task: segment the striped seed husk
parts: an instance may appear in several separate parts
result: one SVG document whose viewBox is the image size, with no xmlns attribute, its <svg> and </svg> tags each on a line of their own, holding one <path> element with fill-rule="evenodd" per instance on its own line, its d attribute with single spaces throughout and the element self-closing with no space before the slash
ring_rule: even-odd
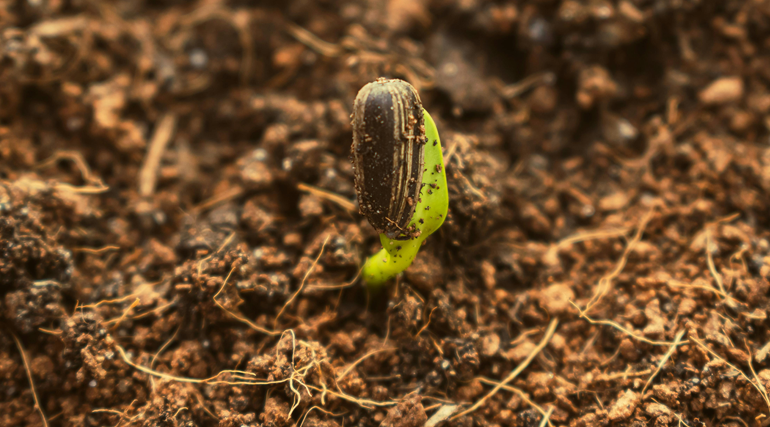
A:
<svg viewBox="0 0 770 427">
<path fill-rule="evenodd" d="M 351 153 L 355 177 L 355 184 L 360 212 L 377 231 L 392 239 L 409 239 L 415 232 L 408 227 L 419 199 L 424 169 L 424 148 L 426 141 L 422 103 L 416 89 L 403 80 L 382 78 L 363 86 L 355 99 L 352 118 L 353 138 Z"/>
</svg>

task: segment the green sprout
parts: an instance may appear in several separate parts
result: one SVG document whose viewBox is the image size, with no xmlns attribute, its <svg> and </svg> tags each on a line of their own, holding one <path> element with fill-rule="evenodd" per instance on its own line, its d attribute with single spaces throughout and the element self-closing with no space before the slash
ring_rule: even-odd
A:
<svg viewBox="0 0 770 427">
<path fill-rule="evenodd" d="M 365 86 L 357 95 L 353 116 L 354 139 L 351 157 L 354 163 L 359 209 L 380 234 L 381 250 L 366 261 L 362 271 L 363 280 L 371 287 L 382 285 L 410 266 L 426 238 L 442 226 L 448 211 L 448 193 L 441 145 L 437 129 L 429 113 L 425 110 L 415 89 L 404 81 L 380 79 Z"/>
</svg>

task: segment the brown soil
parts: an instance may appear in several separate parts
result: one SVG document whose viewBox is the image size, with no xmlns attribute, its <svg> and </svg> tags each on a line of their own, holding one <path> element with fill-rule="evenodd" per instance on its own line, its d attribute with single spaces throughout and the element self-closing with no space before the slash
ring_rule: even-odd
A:
<svg viewBox="0 0 770 427">
<path fill-rule="evenodd" d="M 11 0 L 0 3 L 0 426 L 439 426 L 765 426 L 770 424 L 770 320 L 770 49 L 770 5 L 761 1 L 556 0 L 493 2 L 470 0 L 177 1 Z M 349 154 L 351 105 L 358 88 L 380 76 L 404 78 L 417 87 L 443 136 L 451 211 L 442 229 L 428 239 L 415 264 L 396 283 L 372 295 L 355 279 L 363 259 L 379 248 L 376 233 L 357 212 Z"/>
</svg>

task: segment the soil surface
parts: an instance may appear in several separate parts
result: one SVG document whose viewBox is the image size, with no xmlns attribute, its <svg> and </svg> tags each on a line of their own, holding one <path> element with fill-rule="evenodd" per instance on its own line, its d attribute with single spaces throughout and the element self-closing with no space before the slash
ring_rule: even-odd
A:
<svg viewBox="0 0 770 427">
<path fill-rule="evenodd" d="M 10 0 L 0 3 L 0 426 L 292 427 L 391 426 L 765 426 L 770 424 L 770 88 L 770 2 L 711 0 L 406 0 L 184 1 Z M 357 210 L 350 159 L 352 101 L 361 86 L 382 76 L 406 79 L 417 88 L 443 139 L 451 208 L 444 226 L 428 239 L 412 267 L 394 283 L 371 293 L 356 278 L 364 259 L 380 248 L 377 234 Z"/>
</svg>

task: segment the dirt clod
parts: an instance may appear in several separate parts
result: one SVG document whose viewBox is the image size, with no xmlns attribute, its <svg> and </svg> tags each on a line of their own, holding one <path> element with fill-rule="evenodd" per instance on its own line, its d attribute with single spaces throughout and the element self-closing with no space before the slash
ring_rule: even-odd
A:
<svg viewBox="0 0 770 427">
<path fill-rule="evenodd" d="M 611 421 L 615 422 L 627 419 L 633 414 L 640 402 L 640 397 L 638 393 L 630 390 L 625 390 L 619 395 L 618 399 L 615 403 L 609 410 L 608 416 Z"/>
<path fill-rule="evenodd" d="M 713 105 L 726 104 L 740 100 L 744 92 L 744 85 L 741 77 L 724 77 L 713 82 L 705 88 L 699 94 L 699 98 L 705 105 Z"/>
<path fill-rule="evenodd" d="M 389 409 L 385 418 L 379 425 L 383 427 L 419 427 L 424 425 L 427 421 L 427 416 L 423 407 L 420 396 L 416 395 L 407 399 L 390 409 Z"/>
</svg>

